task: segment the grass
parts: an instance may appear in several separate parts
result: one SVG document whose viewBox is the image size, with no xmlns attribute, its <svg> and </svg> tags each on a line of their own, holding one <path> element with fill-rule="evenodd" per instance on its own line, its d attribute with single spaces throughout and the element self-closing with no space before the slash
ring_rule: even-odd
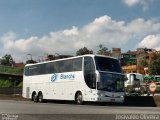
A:
<svg viewBox="0 0 160 120">
<path fill-rule="evenodd" d="M 21 75 L 23 74 L 23 67 L 21 68 L 12 67 L 8 66 L 0 66 L 0 73 L 8 74 Z"/>
<path fill-rule="evenodd" d="M 22 88 L 23 82 L 24 81 L 21 81 L 15 84 L 14 81 L 10 80 L 6 80 L 0 79 L 0 88 L 6 88 L 13 87 L 17 87 Z"/>
</svg>

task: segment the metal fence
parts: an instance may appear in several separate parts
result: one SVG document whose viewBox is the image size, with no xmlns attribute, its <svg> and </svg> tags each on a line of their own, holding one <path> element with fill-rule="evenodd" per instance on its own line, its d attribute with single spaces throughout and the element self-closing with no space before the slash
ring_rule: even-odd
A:
<svg viewBox="0 0 160 120">
<path fill-rule="evenodd" d="M 0 88 L 0 94 L 11 95 L 22 95 L 22 88 L 15 88 L 11 87 L 13 88 Z"/>
</svg>

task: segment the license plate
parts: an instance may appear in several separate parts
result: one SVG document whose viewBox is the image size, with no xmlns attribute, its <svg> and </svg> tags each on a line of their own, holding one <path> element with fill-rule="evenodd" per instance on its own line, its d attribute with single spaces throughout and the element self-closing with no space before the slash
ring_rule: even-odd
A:
<svg viewBox="0 0 160 120">
<path fill-rule="evenodd" d="M 112 102 L 115 102 L 115 99 L 111 99 Z"/>
</svg>

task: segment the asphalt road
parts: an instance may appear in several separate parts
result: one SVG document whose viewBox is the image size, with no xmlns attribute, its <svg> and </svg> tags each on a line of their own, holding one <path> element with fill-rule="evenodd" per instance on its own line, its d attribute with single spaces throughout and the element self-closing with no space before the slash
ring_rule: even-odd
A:
<svg viewBox="0 0 160 120">
<path fill-rule="evenodd" d="M 147 114 L 148 115 L 158 115 L 153 119 L 160 119 L 160 107 L 138 107 L 122 106 L 108 105 L 102 106 L 97 104 L 77 105 L 70 103 L 51 103 L 34 103 L 30 101 L 20 101 L 4 100 L 0 100 L 0 119 L 5 120 L 7 120 L 7 118 L 11 120 L 53 120 L 51 119 L 60 120 L 104 120 L 102 119 L 108 120 L 106 119 L 113 120 L 117 120 L 124 117 L 124 115 L 136 115 L 138 119 L 139 118 L 145 120 Z M 134 117 L 136 116 L 132 116 L 130 117 Z"/>
</svg>

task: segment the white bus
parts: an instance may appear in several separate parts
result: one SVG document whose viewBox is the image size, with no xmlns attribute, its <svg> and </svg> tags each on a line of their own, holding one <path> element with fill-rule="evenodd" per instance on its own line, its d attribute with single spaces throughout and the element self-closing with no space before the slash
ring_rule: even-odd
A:
<svg viewBox="0 0 160 120">
<path fill-rule="evenodd" d="M 97 55 L 82 55 L 84 56 L 79 56 L 62 59 L 57 60 L 49 61 L 33 64 L 27 64 L 24 69 L 23 84 L 23 97 L 31 99 L 36 102 L 43 102 L 43 100 L 69 100 L 74 101 L 78 104 L 82 104 L 84 101 L 103 102 L 124 102 L 124 82 L 125 76 L 122 72 L 121 67 L 118 60 L 114 58 L 110 57 L 103 56 Z"/>
</svg>

